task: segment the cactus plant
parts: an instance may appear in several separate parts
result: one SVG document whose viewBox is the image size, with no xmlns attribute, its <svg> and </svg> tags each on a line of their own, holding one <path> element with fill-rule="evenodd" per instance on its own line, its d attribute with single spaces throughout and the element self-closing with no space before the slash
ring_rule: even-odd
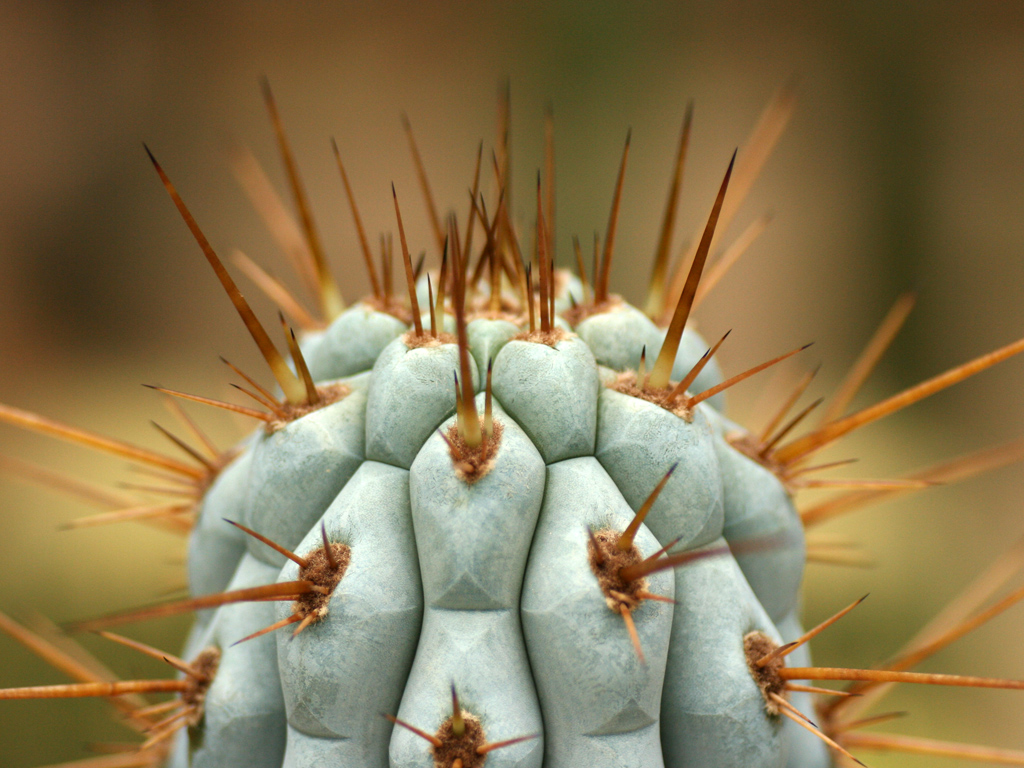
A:
<svg viewBox="0 0 1024 768">
<path fill-rule="evenodd" d="M 850 691 L 874 700 L 893 682 L 1024 688 L 1019 681 L 913 673 L 908 668 L 1024 596 L 1017 592 L 982 611 L 1001 579 L 993 576 L 896 660 L 875 671 L 814 667 L 805 644 L 861 602 L 806 633 L 799 624 L 799 598 L 807 552 L 804 527 L 853 506 L 1013 460 L 1022 452 L 1016 444 L 896 480 L 833 481 L 850 493 L 798 514 L 792 496 L 818 483 L 811 457 L 840 437 L 1024 350 L 1020 340 L 854 414 L 844 415 L 850 396 L 910 309 L 900 300 L 820 426 L 790 439 L 813 405 L 786 419 L 811 380 L 803 379 L 764 430 L 752 434 L 725 416 L 724 391 L 803 350 L 804 346 L 727 379 L 713 356 L 726 338 L 709 347 L 688 323 L 691 309 L 712 281 L 701 281 L 728 194 L 742 196 L 789 111 L 791 95 L 778 98 L 743 153 L 729 163 L 702 234 L 670 275 L 668 257 L 690 119 L 684 125 L 648 300 L 643 312 L 608 290 L 628 138 L 602 248 L 588 276 L 577 244 L 578 275 L 554 267 L 553 194 L 538 177 L 532 236 L 516 229 L 506 198 L 508 147 L 497 147 L 495 194 L 483 195 L 479 154 L 467 223 L 433 217 L 439 260 L 436 270 L 414 264 L 393 189 L 404 298 L 392 289 L 390 239 L 378 274 L 337 146 L 335 153 L 374 290 L 346 309 L 323 254 L 270 90 L 266 93 L 305 236 L 303 275 L 318 289 L 322 323 L 254 263 L 240 264 L 305 331 L 297 335 L 281 317 L 288 357 L 280 352 L 152 153 L 161 180 L 267 362 L 278 388 L 268 389 L 232 365 L 258 409 L 157 387 L 166 394 L 232 410 L 261 424 L 232 449 L 217 451 L 186 416 L 199 448 L 166 433 L 193 461 L 184 461 L 75 429 L 9 406 L 0 406 L 0 419 L 112 452 L 173 478 L 175 503 L 131 504 L 89 522 L 136 519 L 189 530 L 189 599 L 78 623 L 75 628 L 100 630 L 131 620 L 195 610 L 196 622 L 180 658 L 106 631 L 106 638 L 167 661 L 179 674 L 164 680 L 118 681 L 86 662 L 55 633 L 29 630 L 1 616 L 0 627 L 68 672 L 78 684 L 2 691 L 0 698 L 106 695 L 146 741 L 135 749 L 86 762 L 94 766 L 316 766 L 561 767 L 692 765 L 817 768 L 860 749 L 901 749 L 983 757 L 984 748 L 858 733 Z M 815 688 L 813 680 L 849 680 L 850 692 Z M 168 692 L 176 698 L 155 704 L 128 696 Z M 999 758 L 1024 765 L 1024 756 L 1004 751 Z M 524 244 L 532 238 L 536 256 L 524 258 Z"/>
</svg>

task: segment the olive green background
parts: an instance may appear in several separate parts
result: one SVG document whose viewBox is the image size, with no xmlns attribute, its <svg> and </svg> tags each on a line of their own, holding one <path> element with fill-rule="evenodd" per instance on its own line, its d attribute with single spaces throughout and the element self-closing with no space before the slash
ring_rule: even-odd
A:
<svg viewBox="0 0 1024 768">
<path fill-rule="evenodd" d="M 284 181 L 257 87 L 260 74 L 272 82 L 347 299 L 356 300 L 367 287 L 328 141 L 338 139 L 370 233 L 394 228 L 388 184 L 399 189 L 413 250 L 430 247 L 426 222 L 398 116 L 404 109 L 415 127 L 438 200 L 464 211 L 477 141 L 493 146 L 497 92 L 507 77 L 512 87 L 516 209 L 524 225 L 532 224 L 530 190 L 542 159 L 543 106 L 552 101 L 556 118 L 559 256 L 567 257 L 571 235 L 604 230 L 619 154 L 628 127 L 633 133 L 612 284 L 632 300 L 641 301 L 686 100 L 695 100 L 694 133 L 683 194 L 679 245 L 702 222 L 728 159 L 776 88 L 798 76 L 798 111 L 737 220 L 733 234 L 768 209 L 776 215 L 769 230 L 701 308 L 697 319 L 708 338 L 735 329 L 720 358 L 731 373 L 813 339 L 800 364 L 744 385 L 732 397 L 741 421 L 757 427 L 791 376 L 823 361 L 817 394 L 829 393 L 898 292 L 917 289 L 919 306 L 859 403 L 869 402 L 1024 334 L 1024 178 L 1024 8 L 1014 3 L 759 2 L 687 3 L 279 3 L 238 1 L 187 10 L 157 3 L 0 3 L 0 400 L 149 446 L 162 447 L 148 419 L 171 420 L 144 382 L 216 396 L 228 394 L 219 353 L 263 375 L 255 351 L 145 159 L 143 140 L 160 158 L 214 244 L 225 256 L 236 246 L 282 275 L 284 263 L 232 177 L 226 155 L 237 142 L 252 147 L 279 185 Z M 1003 548 L 1024 532 L 1020 468 L 858 513 L 821 531 L 863 544 L 878 561 L 869 571 L 811 565 L 808 574 L 808 624 L 871 590 L 871 600 L 815 642 L 817 661 L 869 665 L 885 657 Z M 91 509 L 5 475 L 0 480 L 0 610 L 22 618 L 37 610 L 61 622 L 146 602 L 182 585 L 182 541 L 137 525 L 66 533 L 57 526 Z M 861 456 L 850 477 L 892 476 L 940 458 L 1024 434 L 1024 361 L 1012 361 L 848 441 L 832 457 Z M 127 738 L 102 702 L 5 702 L 0 710 L 0 762 L 15 768 L 86 756 L 86 743 Z M 887 705 L 913 714 L 889 729 L 1024 748 L 1024 695 L 909 689 L 894 693 Z M 926 669 L 1024 678 L 1019 609 L 942 654 Z M 0 451 L 103 482 L 133 479 L 123 463 L 3 427 Z M 0 636 L 0 686 L 63 682 L 13 642 Z M 167 674 L 160 666 L 85 638 L 122 676 Z M 131 635 L 173 650 L 187 625 L 183 620 L 132 626 Z M 225 445 L 241 433 L 229 417 L 193 409 Z M 865 755 L 869 765 L 933 765 L 940 761 Z M 253 296 L 262 317 L 273 320 L 270 304 Z"/>
</svg>

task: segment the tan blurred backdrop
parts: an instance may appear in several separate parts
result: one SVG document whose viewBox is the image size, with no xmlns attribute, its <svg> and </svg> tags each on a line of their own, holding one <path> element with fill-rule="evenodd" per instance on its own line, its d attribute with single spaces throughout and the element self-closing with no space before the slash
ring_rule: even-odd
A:
<svg viewBox="0 0 1024 768">
<path fill-rule="evenodd" d="M 211 3 L 186 10 L 159 3 L 8 3 L 0 10 L 0 400 L 149 446 L 162 447 L 147 420 L 170 418 L 142 383 L 155 383 L 214 396 L 226 394 L 219 353 L 260 371 L 252 346 L 145 159 L 143 140 L 155 151 L 214 244 L 225 255 L 235 246 L 283 274 L 284 265 L 228 169 L 227 151 L 239 142 L 251 147 L 284 187 L 257 81 L 265 73 L 275 89 L 326 243 L 350 301 L 367 289 L 328 140 L 337 138 L 370 232 L 393 228 L 388 186 L 393 180 L 404 202 L 414 250 L 429 247 L 428 232 L 399 118 L 404 109 L 414 125 L 438 200 L 463 210 L 477 141 L 493 147 L 496 95 L 506 77 L 512 85 L 516 208 L 529 224 L 529 183 L 541 162 L 543 105 L 553 102 L 556 120 L 559 255 L 565 260 L 573 232 L 586 240 L 605 225 L 619 153 L 628 127 L 634 129 L 613 281 L 629 299 L 640 302 L 686 100 L 695 100 L 695 126 L 682 203 L 682 233 L 699 226 L 730 155 L 775 90 L 794 74 L 800 78 L 798 112 L 734 225 L 733 234 L 769 209 L 776 215 L 770 229 L 702 307 L 698 319 L 709 338 L 735 328 L 721 358 L 733 372 L 806 341 L 817 341 L 801 365 L 825 363 L 817 393 L 827 393 L 900 290 L 917 289 L 919 306 L 861 401 L 878 398 L 1024 334 L 1024 177 L 1024 8 L 1014 3 L 699 3 Z M 863 543 L 879 561 L 870 571 L 810 566 L 806 620 L 811 624 L 870 589 L 872 598 L 815 646 L 820 662 L 870 664 L 886 656 L 1024 528 L 1019 468 L 857 514 L 825 531 Z M 0 478 L 0 609 L 23 618 L 37 610 L 60 622 L 150 601 L 182 584 L 182 541 L 136 526 L 65 533 L 57 526 L 91 509 L 6 476 Z M 857 476 L 886 476 L 1024 433 L 1024 361 L 1013 361 L 851 440 L 836 457 L 861 456 Z M 87 742 L 125 738 L 102 703 L 5 703 L 0 714 L 0 762 L 16 768 L 84 756 Z M 1024 748 L 1024 695 L 905 691 L 890 699 L 891 708 L 912 711 L 901 730 Z M 1024 678 L 1019 609 L 943 654 L 930 669 Z M 121 463 L 3 427 L 0 451 L 111 483 L 131 476 Z M 63 682 L 13 642 L 0 636 L 0 686 Z M 172 621 L 132 627 L 133 636 L 175 650 L 187 622 Z M 162 674 L 160 668 L 85 639 L 124 676 Z M 744 423 L 759 424 L 756 396 L 772 378 L 734 393 L 735 412 Z M 224 445 L 241 433 L 231 420 L 198 411 Z M 867 756 L 871 765 L 930 765 L 933 761 Z M 273 319 L 270 306 L 248 290 L 263 317 Z"/>
</svg>

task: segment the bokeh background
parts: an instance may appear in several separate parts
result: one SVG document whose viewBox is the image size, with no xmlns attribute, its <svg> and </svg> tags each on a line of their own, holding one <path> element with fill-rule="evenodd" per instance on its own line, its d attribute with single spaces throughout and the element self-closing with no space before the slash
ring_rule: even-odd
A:
<svg viewBox="0 0 1024 768">
<path fill-rule="evenodd" d="M 143 140 L 157 153 L 217 249 L 239 247 L 280 274 L 286 268 L 232 176 L 226 157 L 236 144 L 250 146 L 282 189 L 283 177 L 259 93 L 258 77 L 270 77 L 300 162 L 323 236 L 350 301 L 367 289 L 328 141 L 337 138 L 371 233 L 393 228 L 388 185 L 397 184 L 415 250 L 431 243 L 399 119 L 403 109 L 413 122 L 438 200 L 463 207 L 477 141 L 493 146 L 497 92 L 506 78 L 512 85 L 516 210 L 530 223 L 529 182 L 542 162 L 543 106 L 553 102 L 556 119 L 559 254 L 569 255 L 569 235 L 603 231 L 624 133 L 634 129 L 613 281 L 628 298 L 640 302 L 686 100 L 695 100 L 696 118 L 682 201 L 680 242 L 705 216 L 725 165 L 775 90 L 796 74 L 800 99 L 794 118 L 734 225 L 733 234 L 769 209 L 776 215 L 769 230 L 701 308 L 698 320 L 709 338 L 735 328 L 721 359 L 734 372 L 806 341 L 817 341 L 798 366 L 733 392 L 734 414 L 755 427 L 767 412 L 757 395 L 781 391 L 785 377 L 822 361 L 816 394 L 829 393 L 896 295 L 913 287 L 920 301 L 905 330 L 858 402 L 865 404 L 1024 334 L 1024 6 L 1014 3 L 614 2 L 426 3 L 43 3 L 7 1 L 0 11 L 0 400 L 145 445 L 163 447 L 148 420 L 171 421 L 157 399 L 138 384 L 155 383 L 219 397 L 226 389 L 219 353 L 261 371 L 251 344 L 145 159 Z M 888 655 L 1024 529 L 1024 482 L 1018 467 L 854 514 L 822 531 L 866 546 L 878 563 L 868 570 L 810 566 L 805 619 L 810 625 L 869 590 L 872 599 L 816 642 L 816 658 L 828 664 L 872 664 Z M 22 618 L 37 611 L 61 622 L 150 601 L 181 586 L 183 541 L 138 525 L 66 533 L 59 526 L 91 508 L 4 474 L 0 479 L 0 609 Z M 835 457 L 861 456 L 857 476 L 888 476 L 1024 433 L 1024 361 L 1012 361 L 849 440 Z M 86 756 L 88 743 L 127 738 L 102 702 L 6 702 L 0 714 L 0 762 L 18 768 Z M 1024 748 L 1024 695 L 911 689 L 893 694 L 888 707 L 912 712 L 899 731 Z M 1020 608 L 945 651 L 928 669 L 1023 678 Z M 132 478 L 123 463 L 2 427 L 0 451 L 104 483 Z M 64 682 L 6 637 L 0 637 L 0 686 Z M 163 674 L 160 666 L 85 638 L 122 676 Z M 133 626 L 132 636 L 174 650 L 187 628 L 184 619 Z M 198 412 L 223 445 L 238 437 L 241 425 L 219 414 Z M 863 755 L 872 766 L 933 765 L 938 759 Z M 270 305 L 248 290 L 263 317 L 273 319 Z"/>
</svg>

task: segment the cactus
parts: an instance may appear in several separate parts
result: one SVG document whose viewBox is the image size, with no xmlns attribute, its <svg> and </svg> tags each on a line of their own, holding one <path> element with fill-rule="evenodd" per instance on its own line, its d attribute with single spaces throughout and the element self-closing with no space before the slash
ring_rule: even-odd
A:
<svg viewBox="0 0 1024 768">
<path fill-rule="evenodd" d="M 1015 443 L 894 480 L 821 481 L 811 458 L 850 432 L 1024 350 L 1021 340 L 851 415 L 843 415 L 853 393 L 909 311 L 909 299 L 900 299 L 818 427 L 790 437 L 819 402 L 790 415 L 813 377 L 805 376 L 760 433 L 749 432 L 725 416 L 724 391 L 807 348 L 802 346 L 727 379 L 713 357 L 726 338 L 709 347 L 688 324 L 691 309 L 717 278 L 701 280 L 729 194 L 741 197 L 778 131 L 762 129 L 729 164 L 702 234 L 670 275 L 668 256 L 690 122 L 684 124 L 648 300 L 643 311 L 610 292 L 609 279 L 629 139 L 624 150 L 603 249 L 588 278 L 577 243 L 578 275 L 554 267 L 553 193 L 537 182 L 533 258 L 523 258 L 524 233 L 516 229 L 506 200 L 508 147 L 498 146 L 496 191 L 489 202 L 482 192 L 479 154 L 468 222 L 433 217 L 440 264 L 433 271 L 414 264 L 394 192 L 404 299 L 392 289 L 390 240 L 378 275 L 337 146 L 336 157 L 363 249 L 373 293 L 347 309 L 324 257 L 269 88 L 266 93 L 305 235 L 303 274 L 318 289 L 322 322 L 251 261 L 240 264 L 301 327 L 299 335 L 281 318 L 288 356 L 280 352 L 152 153 L 155 170 L 270 367 L 278 388 L 266 388 L 230 363 L 253 403 L 243 406 L 158 387 L 165 394 L 227 409 L 260 422 L 253 433 L 228 450 L 217 450 L 187 416 L 197 448 L 166 431 L 190 462 L 88 433 L 9 406 L 0 406 L 0 419 L 110 452 L 171 477 L 187 500 L 155 505 L 129 502 L 84 524 L 137 519 L 188 531 L 190 598 L 75 624 L 168 663 L 178 672 L 160 680 L 118 680 L 86 661 L 54 629 L 29 630 L 0 615 L 0 627 L 79 681 L 69 685 L 1 691 L 0 699 L 106 695 L 144 742 L 84 766 L 307 767 L 326 765 L 461 768 L 699 765 L 816 768 L 875 748 L 1024 762 L 1021 753 L 858 731 L 860 713 L 894 682 L 1024 689 L 1019 681 L 910 672 L 911 667 L 1024 596 L 1018 591 L 983 610 L 1011 569 L 1001 566 L 885 667 L 865 671 L 812 666 L 806 643 L 858 605 L 859 600 L 807 633 L 799 620 L 800 588 L 809 551 L 804 528 L 868 502 L 1013 461 L 1023 452 Z M 196 621 L 180 658 L 105 630 L 114 624 L 194 610 Z M 807 487 L 834 487 L 848 492 L 798 514 L 792 497 Z M 784 124 L 792 98 L 785 93 L 770 106 L 763 127 Z M 850 690 L 817 689 L 814 680 L 847 680 Z M 155 705 L 139 694 L 173 694 Z"/>
</svg>

